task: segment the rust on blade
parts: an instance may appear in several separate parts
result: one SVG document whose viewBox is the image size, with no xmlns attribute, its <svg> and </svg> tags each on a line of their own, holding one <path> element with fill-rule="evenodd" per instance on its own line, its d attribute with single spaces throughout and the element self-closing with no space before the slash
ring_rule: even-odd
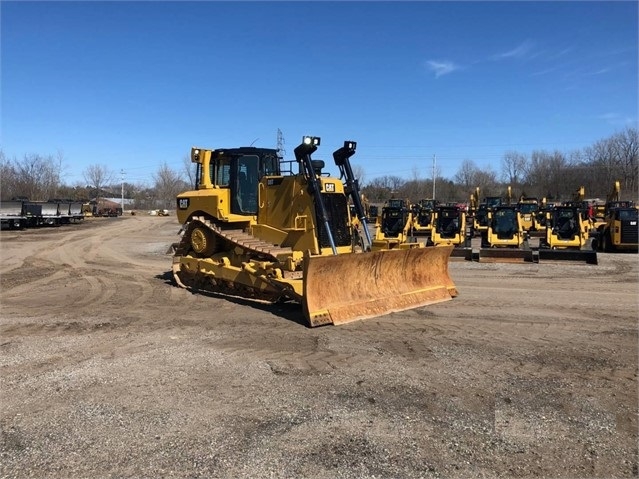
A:
<svg viewBox="0 0 639 479">
<path fill-rule="evenodd" d="M 458 294 L 448 271 L 448 261 L 454 246 L 436 246 L 432 247 L 390 250 L 307 258 L 304 268 L 304 309 L 307 320 L 311 326 L 326 324 L 341 324 L 423 306 L 449 300 Z"/>
</svg>

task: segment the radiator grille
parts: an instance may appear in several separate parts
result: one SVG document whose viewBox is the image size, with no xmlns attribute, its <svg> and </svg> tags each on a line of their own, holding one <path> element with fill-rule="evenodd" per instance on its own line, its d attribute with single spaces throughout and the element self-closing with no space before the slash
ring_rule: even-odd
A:
<svg viewBox="0 0 639 479">
<path fill-rule="evenodd" d="M 348 220 L 348 208 L 346 195 L 338 194 L 334 194 L 322 193 L 321 196 L 327 212 L 329 226 L 336 246 L 350 246 L 352 240 Z M 318 224 L 319 236 L 319 243 L 321 248 L 325 248 L 330 247 L 330 241 L 323 224 Z"/>
<path fill-rule="evenodd" d="M 634 221 L 635 224 L 632 226 L 630 221 L 621 221 L 621 243 L 628 244 L 639 243 L 639 231 L 637 221 Z"/>
</svg>

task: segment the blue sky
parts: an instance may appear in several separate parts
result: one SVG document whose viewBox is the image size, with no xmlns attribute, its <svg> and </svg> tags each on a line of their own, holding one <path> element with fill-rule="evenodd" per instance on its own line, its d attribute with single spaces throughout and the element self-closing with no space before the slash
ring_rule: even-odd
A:
<svg viewBox="0 0 639 479">
<path fill-rule="evenodd" d="M 335 174 L 331 153 L 347 139 L 359 142 L 353 162 L 365 170 L 365 182 L 382 175 L 430 178 L 434 154 L 440 174 L 451 179 L 466 159 L 499 172 L 505 150 L 528 152 L 537 149 L 569 151 L 585 147 L 628 126 L 636 127 L 638 114 L 638 2 L 56 2 L 1 2 L 1 27 L 1 147 L 8 158 L 19 158 L 28 153 L 63 155 L 65 183 L 83 184 L 83 171 L 91 164 L 105 165 L 130 182 L 152 182 L 153 174 L 163 162 L 178 171 L 191 146 L 210 148 L 244 146 L 276 147 L 277 129 L 283 132 L 288 160 L 304 134 L 320 136 L 323 144 L 313 158 L 324 159 Z"/>
</svg>

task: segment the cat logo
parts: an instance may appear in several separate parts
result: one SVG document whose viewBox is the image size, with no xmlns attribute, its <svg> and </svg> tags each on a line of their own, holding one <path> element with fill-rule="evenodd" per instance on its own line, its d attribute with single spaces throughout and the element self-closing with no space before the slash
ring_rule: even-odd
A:
<svg viewBox="0 0 639 479">
<path fill-rule="evenodd" d="M 335 184 L 333 183 L 327 183 L 323 186 L 325 186 L 325 191 L 328 192 L 335 192 Z"/>
<path fill-rule="evenodd" d="M 178 199 L 178 208 L 181 209 L 188 209 L 189 205 L 189 199 L 187 198 L 182 198 Z"/>
</svg>

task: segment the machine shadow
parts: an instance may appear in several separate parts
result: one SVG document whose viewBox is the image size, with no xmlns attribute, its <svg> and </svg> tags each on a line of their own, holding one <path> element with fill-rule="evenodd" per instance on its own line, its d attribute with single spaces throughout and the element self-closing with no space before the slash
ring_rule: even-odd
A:
<svg viewBox="0 0 639 479">
<path fill-rule="evenodd" d="M 301 305 L 293 301 L 283 301 L 275 303 L 271 303 L 264 301 L 254 300 L 226 294 L 207 291 L 200 291 L 194 292 L 188 289 L 189 293 L 207 297 L 223 299 L 237 305 L 246 306 L 268 313 L 275 315 L 292 322 L 308 328 L 309 326 L 303 314 Z M 170 286 L 178 288 L 175 282 L 171 271 L 167 271 L 157 275 L 155 277 Z"/>
</svg>

